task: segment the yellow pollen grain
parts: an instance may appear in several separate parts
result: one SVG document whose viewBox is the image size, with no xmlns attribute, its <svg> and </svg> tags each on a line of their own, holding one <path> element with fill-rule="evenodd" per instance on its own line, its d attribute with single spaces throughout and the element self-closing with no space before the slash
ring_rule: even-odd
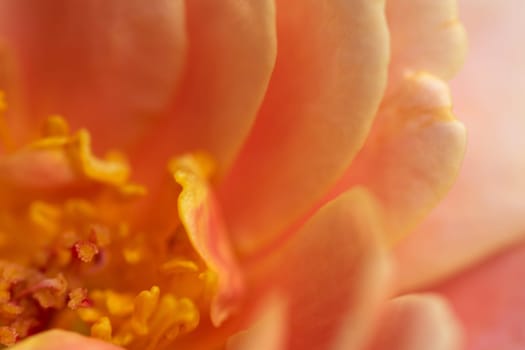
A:
<svg viewBox="0 0 525 350">
<path fill-rule="evenodd" d="M 79 259 L 84 262 L 87 263 L 91 262 L 95 256 L 99 253 L 99 249 L 97 245 L 92 242 L 88 241 L 80 241 L 75 244 L 75 250 Z"/>
<path fill-rule="evenodd" d="M 70 292 L 68 296 L 69 296 L 68 307 L 74 310 L 78 309 L 80 307 L 84 306 L 87 300 L 87 290 L 84 288 L 76 288 Z"/>
</svg>

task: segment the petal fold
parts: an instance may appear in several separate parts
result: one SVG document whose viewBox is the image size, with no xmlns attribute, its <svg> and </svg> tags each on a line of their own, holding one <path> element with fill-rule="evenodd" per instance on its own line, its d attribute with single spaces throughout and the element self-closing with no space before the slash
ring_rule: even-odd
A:
<svg viewBox="0 0 525 350">
<path fill-rule="evenodd" d="M 287 302 L 289 324 L 287 349 L 359 349 L 367 334 L 380 303 L 387 296 L 390 273 L 390 267 L 385 250 L 379 238 L 380 232 L 380 224 L 375 212 L 375 207 L 369 195 L 364 190 L 354 189 L 324 206 L 287 242 L 263 261 L 254 262 L 248 273 L 254 280 L 251 284 L 255 294 L 261 290 L 277 289 Z"/>
<path fill-rule="evenodd" d="M 85 337 L 78 334 L 59 330 L 51 330 L 31 337 L 11 348 L 13 350 L 124 350 L 121 348 L 111 344 L 90 338 Z"/>
<path fill-rule="evenodd" d="M 434 291 L 443 294 L 449 301 L 465 328 L 466 350 L 484 350 L 495 349 L 516 350 L 525 348 L 525 295 L 523 291 L 523 281 L 521 277 L 525 275 L 525 246 L 523 242 L 479 265 L 436 287 Z"/>
<path fill-rule="evenodd" d="M 227 350 L 255 350 L 262 349 L 285 350 L 286 324 L 287 314 L 285 301 L 280 296 L 274 295 L 264 300 L 254 314 L 250 323 L 251 325 L 247 330 L 241 331 L 229 338 L 227 345 Z"/>
<path fill-rule="evenodd" d="M 466 36 L 463 27 L 458 19 L 457 0 L 396 0 L 386 2 L 386 13 L 391 39 L 391 61 L 389 69 L 389 91 L 393 91 L 406 73 L 424 70 L 446 81 L 452 78 L 462 65 L 466 52 Z"/>
<path fill-rule="evenodd" d="M 150 131 L 144 142 L 139 145 L 136 151 L 142 168 L 147 168 L 146 161 L 161 164 L 172 155 L 204 150 L 215 158 L 218 178 L 230 164 L 248 133 L 254 121 L 267 87 L 274 65 L 276 53 L 275 6 L 273 0 L 249 0 L 245 1 L 229 0 L 216 1 L 212 0 L 186 0 L 188 48 L 187 62 L 179 91 L 168 112 Z"/>
<path fill-rule="evenodd" d="M 397 92 L 382 106 L 376 123 L 364 147 L 331 194 L 333 196 L 355 185 L 365 186 L 374 194 L 381 204 L 384 211 L 386 240 L 392 242 L 396 241 L 413 230 L 417 223 L 443 198 L 457 176 L 463 157 L 466 142 L 465 129 L 454 117 L 451 111 L 451 102 L 448 88 L 444 82 L 427 73 L 408 74 Z"/>
<path fill-rule="evenodd" d="M 277 15 L 278 56 L 275 69 L 264 101 L 253 129 L 247 141 L 219 193 L 229 228 L 240 251 L 247 255 L 273 239 L 317 201 L 346 167 L 364 141 L 384 89 L 388 54 L 388 44 L 383 1 L 353 0 L 337 0 L 327 1 L 307 0 L 283 1 L 276 1 Z"/>
<path fill-rule="evenodd" d="M 462 328 L 445 299 L 437 295 L 431 294 L 421 294 L 419 295 L 408 295 L 399 297 L 389 302 L 384 310 L 381 321 L 371 344 L 367 349 L 372 350 L 458 350 L 462 349 Z"/>
<path fill-rule="evenodd" d="M 214 325 L 218 326 L 228 318 L 238 305 L 242 296 L 244 287 L 239 268 L 231 249 L 216 201 L 206 179 L 211 171 L 211 163 L 206 156 L 189 155 L 175 159 L 170 164 L 170 169 L 176 182 L 183 188 L 178 199 L 178 209 L 179 217 L 193 246 L 215 276 L 210 277 L 217 280 L 210 311 L 210 316 Z"/>
<path fill-rule="evenodd" d="M 466 0 L 460 1 L 462 17 L 469 34 L 470 47 L 468 59 L 464 68 L 452 84 L 456 113 L 462 117 L 469 135 L 469 142 L 461 172 L 455 185 L 447 196 L 420 227 L 398 247 L 396 253 L 400 267 L 400 289 L 406 291 L 436 283 L 522 240 L 525 235 L 525 158 L 525 139 L 522 134 L 525 129 L 525 102 L 523 95 L 525 84 L 525 47 L 522 43 L 523 18 L 518 15 L 525 11 L 525 3 L 518 1 L 501 2 L 497 0 L 485 1 Z M 490 28 L 486 25 L 488 18 L 491 23 Z"/>
</svg>

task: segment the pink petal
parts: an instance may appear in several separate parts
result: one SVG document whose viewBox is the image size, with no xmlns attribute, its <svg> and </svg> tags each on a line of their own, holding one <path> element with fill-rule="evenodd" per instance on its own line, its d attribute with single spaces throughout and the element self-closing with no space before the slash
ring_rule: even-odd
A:
<svg viewBox="0 0 525 350">
<path fill-rule="evenodd" d="M 250 130 L 267 87 L 274 65 L 276 53 L 275 18 L 275 6 L 272 0 L 250 0 L 246 1 L 230 0 L 186 0 L 187 11 L 188 51 L 187 63 L 181 84 L 180 91 L 167 115 L 150 131 L 147 138 L 138 148 L 141 166 L 146 167 L 145 161 L 150 157 L 155 162 L 160 163 L 175 154 L 200 150 L 206 150 L 216 159 L 219 174 L 229 165 Z"/>
<path fill-rule="evenodd" d="M 461 328 L 445 299 L 437 295 L 427 294 L 409 295 L 396 298 L 389 302 L 385 309 L 379 326 L 368 349 L 373 350 L 462 350 Z"/>
<path fill-rule="evenodd" d="M 466 329 L 467 350 L 517 350 L 525 348 L 525 294 L 523 290 L 523 276 L 525 276 L 525 244 L 521 243 L 520 245 L 462 274 L 438 287 L 437 291 L 444 294 L 449 300 Z"/>
<path fill-rule="evenodd" d="M 66 0 L 47 2 L 29 0 L 1 2 L 0 9 L 0 35 L 7 45 L 15 51 L 21 71 L 21 83 L 25 92 L 25 103 L 29 116 L 16 115 L 13 124 L 23 124 L 27 130 L 34 130 L 42 119 L 51 114 L 62 114 L 70 120 L 74 128 L 86 127 L 95 135 L 97 149 L 106 150 L 110 147 L 124 147 L 139 137 L 144 127 L 153 121 L 158 114 L 164 111 L 174 92 L 181 73 L 185 50 L 184 8 L 181 0 L 161 0 L 146 3 L 140 0 L 87 0 L 76 4 Z"/>
<path fill-rule="evenodd" d="M 389 69 L 389 92 L 396 88 L 397 84 L 407 72 L 425 71 L 444 80 L 450 80 L 462 65 L 466 51 L 466 38 L 464 30 L 458 19 L 456 0 L 388 0 L 386 8 L 386 12 L 391 38 L 391 61 Z"/>
<path fill-rule="evenodd" d="M 92 338 L 88 338 L 75 333 L 68 332 L 60 330 L 51 330 L 31 337 L 11 348 L 13 350 L 120 350 L 124 350 L 123 349 L 102 341 L 96 340 Z"/>
<path fill-rule="evenodd" d="M 400 266 L 400 288 L 405 290 L 431 283 L 457 272 L 523 238 L 525 231 L 525 202 L 523 198 L 525 191 L 525 139 L 522 134 L 525 129 L 525 101 L 522 96 L 525 86 L 525 48 L 522 37 L 523 19 L 520 15 L 525 9 L 525 3 L 521 1 L 489 1 L 463 0 L 462 12 L 467 30 L 470 34 L 470 53 L 465 68 L 454 83 L 453 89 L 456 111 L 464 121 L 469 134 L 469 142 L 462 171 L 455 186 L 448 196 L 414 235 L 404 242 L 397 250 Z"/>
<path fill-rule="evenodd" d="M 369 329 L 374 314 L 382 300 L 386 297 L 389 278 L 389 265 L 385 255 L 385 251 L 379 242 L 379 223 L 372 202 L 365 191 L 356 189 L 339 197 L 322 208 L 310 219 L 300 231 L 263 262 L 259 261 L 254 263 L 248 273 L 254 281 L 255 293 L 264 289 L 274 288 L 280 291 L 289 304 L 288 309 L 289 328 L 287 349 L 350 349 L 359 348 Z"/>
<path fill-rule="evenodd" d="M 377 121 L 364 147 L 333 191 L 330 198 L 356 185 L 366 186 L 379 200 L 384 212 L 386 240 L 393 242 L 410 232 L 414 227 L 444 196 L 452 184 L 459 170 L 465 147 L 465 130 L 451 112 L 451 101 L 446 83 L 426 73 L 406 75 L 398 89 L 380 109 Z"/>
<path fill-rule="evenodd" d="M 286 305 L 280 296 L 275 295 L 267 298 L 259 307 L 255 312 L 249 329 L 240 332 L 232 336 L 228 341 L 226 350 L 254 350 L 265 349 L 278 350 L 285 349 L 285 341 L 286 313 Z"/>
<path fill-rule="evenodd" d="M 343 171 L 364 141 L 384 88 L 387 62 L 387 36 L 383 1 L 355 0 L 332 0 L 328 1 L 306 0 L 284 1 L 277 1 L 278 58 L 265 100 L 250 136 L 220 192 L 220 199 L 224 206 L 225 215 L 236 244 L 243 253 L 252 252 L 272 239 L 314 204 Z"/>
</svg>

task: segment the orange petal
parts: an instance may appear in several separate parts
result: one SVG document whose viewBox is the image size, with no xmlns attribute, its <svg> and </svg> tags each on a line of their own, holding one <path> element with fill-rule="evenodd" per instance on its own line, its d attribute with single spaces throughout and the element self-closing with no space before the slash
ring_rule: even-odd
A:
<svg viewBox="0 0 525 350">
<path fill-rule="evenodd" d="M 250 136 L 220 192 L 220 199 L 224 206 L 228 225 L 240 250 L 244 253 L 254 250 L 270 240 L 314 204 L 342 172 L 364 141 L 384 88 L 387 62 L 387 36 L 383 1 L 353 0 L 320 1 L 316 0 L 277 1 L 278 58 L 265 100 Z"/>
<path fill-rule="evenodd" d="M 495 258 L 475 267 L 473 270 L 467 271 L 435 289 L 447 297 L 465 328 L 467 350 L 484 350 L 495 349 L 516 350 L 525 348 L 525 294 L 523 290 L 523 277 L 525 273 L 525 244 L 521 244 Z"/>
<path fill-rule="evenodd" d="M 525 12 L 525 3 L 520 1 L 463 1 L 462 12 L 467 30 L 470 34 L 470 54 L 465 67 L 452 86 L 455 97 L 455 109 L 464 121 L 469 134 L 469 142 L 461 173 L 453 189 L 415 234 L 409 237 L 397 250 L 400 266 L 400 288 L 404 290 L 416 288 L 446 277 L 461 270 L 523 238 L 525 234 L 525 140 L 522 133 L 525 128 L 525 102 L 523 95 L 525 84 L 525 48 L 522 35 L 523 19 L 518 14 Z M 490 28 L 486 27 L 487 19 L 491 22 Z"/>
<path fill-rule="evenodd" d="M 286 314 L 286 305 L 280 296 L 275 295 L 269 297 L 259 307 L 255 312 L 250 328 L 234 335 L 228 339 L 226 350 L 257 350 L 261 349 L 284 350 L 285 346 Z"/>
<path fill-rule="evenodd" d="M 451 102 L 447 86 L 444 82 L 426 73 L 420 73 L 406 76 L 399 90 L 382 106 L 376 123 L 366 144 L 334 190 L 331 197 L 357 184 L 367 187 L 379 200 L 383 207 L 385 217 L 387 240 L 392 242 L 413 230 L 415 226 L 444 196 L 452 184 L 459 170 L 465 147 L 465 131 L 463 125 L 456 120 L 451 112 Z"/>
<path fill-rule="evenodd" d="M 427 294 L 409 295 L 396 298 L 388 303 L 370 346 L 366 349 L 373 350 L 457 350 L 461 349 L 462 330 L 445 299 L 437 295 Z"/>
<path fill-rule="evenodd" d="M 15 350 L 124 350 L 121 348 L 92 338 L 88 338 L 75 333 L 68 332 L 60 330 L 51 330 L 31 337 L 23 341 L 10 349 Z"/>
<path fill-rule="evenodd" d="M 412 72 L 424 70 L 444 80 L 450 80 L 462 65 L 466 51 L 466 38 L 464 29 L 458 19 L 456 0 L 391 0 L 386 3 L 386 14 L 391 37 L 391 62 L 389 70 L 389 90 L 395 89 L 397 84 L 407 72 Z"/>
<path fill-rule="evenodd" d="M 210 316 L 213 323 L 216 327 L 226 320 L 235 309 L 243 293 L 243 283 L 237 263 L 231 250 L 215 199 L 206 181 L 207 175 L 210 170 L 210 165 L 205 158 L 194 156 L 186 156 L 174 160 L 170 165 L 170 169 L 176 182 L 182 186 L 182 191 L 178 199 L 179 217 L 193 246 L 218 279 L 217 290 L 211 305 Z"/>
<path fill-rule="evenodd" d="M 204 150 L 213 156 L 217 164 L 217 171 L 220 175 L 234 158 L 251 127 L 267 87 L 274 65 L 276 52 L 275 17 L 275 6 L 273 0 L 251 0 L 239 2 L 238 0 L 187 0 L 188 59 L 179 94 L 174 102 L 174 106 L 150 133 L 147 139 L 137 150 L 141 166 L 148 167 L 143 163 L 147 159 L 162 165 L 164 160 L 176 154 Z"/>
<path fill-rule="evenodd" d="M 278 289 L 289 304 L 288 309 L 289 328 L 287 349 L 358 349 L 367 333 L 374 314 L 380 302 L 386 297 L 389 272 L 389 267 L 384 250 L 378 239 L 380 225 L 370 198 L 364 190 L 356 189 L 339 197 L 322 208 L 284 245 L 280 247 L 263 262 L 254 263 L 254 268 L 248 271 L 257 291 L 272 288 Z"/>
<path fill-rule="evenodd" d="M 36 0 L 8 1 L 0 3 L 0 35 L 15 51 L 20 63 L 22 84 L 25 90 L 26 104 L 30 118 L 25 120 L 25 127 L 30 130 L 48 115 L 57 113 L 67 116 L 75 128 L 86 127 L 93 132 L 98 150 L 106 150 L 110 147 L 123 147 L 140 136 L 141 130 L 166 108 L 173 94 L 180 76 L 185 50 L 184 8 L 181 0 L 161 0 L 146 3 L 140 0 L 89 0 L 74 4 L 66 0 L 43 2 Z M 24 123 L 23 116 L 17 115 L 17 123 Z"/>
</svg>

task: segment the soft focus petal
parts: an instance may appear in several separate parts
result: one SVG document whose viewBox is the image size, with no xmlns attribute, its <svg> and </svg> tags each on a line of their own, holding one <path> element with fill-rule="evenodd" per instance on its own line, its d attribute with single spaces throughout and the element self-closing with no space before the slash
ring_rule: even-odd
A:
<svg viewBox="0 0 525 350">
<path fill-rule="evenodd" d="M 447 297 L 465 328 L 466 334 L 466 350 L 490 350 L 494 349 L 511 350 L 525 349 L 525 295 L 523 287 L 523 276 L 525 276 L 525 243 L 521 245 L 496 257 L 477 267 L 473 270 L 467 271 L 437 288 L 437 291 Z"/>
<path fill-rule="evenodd" d="M 256 350 L 265 349 L 278 350 L 285 349 L 286 331 L 286 304 L 279 295 L 269 296 L 255 312 L 251 325 L 247 330 L 237 333 L 228 340 L 227 346 L 227 350 Z"/>
<path fill-rule="evenodd" d="M 438 208 L 413 235 L 403 242 L 397 251 L 401 270 L 400 288 L 405 290 L 435 281 L 474 263 L 522 238 L 525 233 L 525 139 L 522 134 L 525 129 L 525 101 L 522 96 L 525 89 L 525 47 L 523 43 L 523 19 L 521 15 L 525 10 L 525 2 L 489 0 L 485 1 L 463 0 L 461 8 L 467 30 L 470 34 L 470 52 L 465 68 L 452 86 L 456 101 L 455 110 L 464 121 L 469 134 L 469 143 L 461 173 L 455 186 Z"/>
<path fill-rule="evenodd" d="M 384 88 L 387 62 L 387 36 L 383 1 L 355 0 L 302 0 L 290 1 L 277 1 L 278 57 L 268 92 L 253 130 L 220 193 L 228 224 L 239 249 L 245 253 L 253 250 L 282 230 L 312 205 L 335 180 L 351 160 L 364 141 Z"/>
<path fill-rule="evenodd" d="M 457 0 L 388 0 L 386 4 L 386 12 L 391 38 L 391 62 L 389 70 L 389 88 L 395 89 L 397 84 L 407 71 L 417 71 L 424 70 L 444 80 L 450 80 L 462 65 L 466 50 L 464 30 L 457 17 Z"/>
<path fill-rule="evenodd" d="M 446 301 L 437 295 L 424 294 L 420 295 L 408 295 L 396 298 L 388 303 L 384 312 L 379 326 L 368 350 L 457 350 L 462 349 L 461 329 L 459 324 Z"/>
<path fill-rule="evenodd" d="M 124 146 L 139 137 L 142 129 L 164 110 L 171 99 L 179 79 L 184 58 L 185 46 L 184 11 L 182 0 L 162 0 L 147 2 L 140 0 L 88 0 L 77 3 L 66 0 L 51 1 L 27 0 L 7 1 L 0 2 L 0 36 L 16 53 L 22 67 L 21 76 L 30 119 L 26 119 L 24 124 L 27 129 L 32 128 L 50 114 L 63 114 L 71 120 L 73 127 L 86 127 L 94 133 L 98 149 Z M 23 116 L 17 115 L 17 123 L 24 122 Z"/>
<path fill-rule="evenodd" d="M 150 133 L 146 142 L 142 143 L 137 151 L 142 165 L 147 166 L 143 161 L 148 159 L 160 162 L 176 153 L 204 150 L 210 152 L 217 162 L 218 172 L 222 172 L 236 154 L 251 127 L 265 92 L 274 66 L 276 51 L 275 20 L 275 6 L 272 0 L 251 0 L 247 1 L 229 0 L 187 0 L 188 59 L 179 94 L 174 102 L 174 106 Z"/>
<path fill-rule="evenodd" d="M 394 241 L 411 231 L 414 227 L 446 193 L 456 177 L 463 157 L 465 145 L 465 131 L 463 125 L 456 120 L 451 112 L 451 102 L 447 86 L 444 82 L 426 73 L 407 75 L 400 87 L 392 97 L 380 110 L 378 119 L 363 149 L 334 190 L 331 197 L 357 184 L 367 187 L 379 200 L 383 207 L 388 241 Z"/>
<path fill-rule="evenodd" d="M 85 337 L 78 334 L 59 330 L 53 330 L 33 336 L 11 348 L 13 350 L 122 350 L 122 348 L 111 345 L 111 344 L 90 338 Z"/>
<path fill-rule="evenodd" d="M 378 218 L 370 198 L 364 190 L 356 189 L 339 197 L 319 210 L 294 237 L 281 247 L 277 255 L 267 257 L 266 265 L 260 262 L 254 263 L 253 270 L 249 271 L 252 276 L 258 276 L 257 291 L 271 286 L 278 289 L 288 301 L 289 320 L 288 349 L 358 349 L 367 333 L 374 314 L 377 310 L 380 302 L 388 294 L 389 265 L 378 236 L 380 232 Z M 277 272 L 276 282 L 270 277 Z"/>
<path fill-rule="evenodd" d="M 0 155 L 13 149 L 16 145 L 17 139 L 14 137 L 21 132 L 18 126 L 13 124 L 14 116 L 22 114 L 22 107 L 20 91 L 20 85 L 18 80 L 19 72 L 13 52 L 10 48 L 6 46 L 2 38 L 0 38 L 0 127 Z"/>
</svg>

